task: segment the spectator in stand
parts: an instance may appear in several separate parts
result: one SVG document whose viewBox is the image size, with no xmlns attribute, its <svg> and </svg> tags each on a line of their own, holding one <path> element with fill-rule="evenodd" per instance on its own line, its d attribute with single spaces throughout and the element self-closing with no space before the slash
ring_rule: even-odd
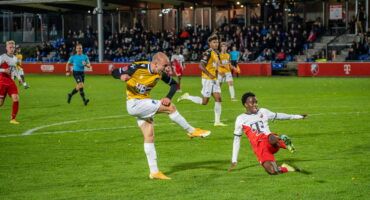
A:
<svg viewBox="0 0 370 200">
<path fill-rule="evenodd" d="M 364 8 L 365 7 L 361 6 L 357 14 L 356 19 L 357 32 L 360 33 L 364 33 L 364 29 L 366 21 L 366 17 L 365 13 Z"/>
<path fill-rule="evenodd" d="M 253 56 L 252 52 L 250 51 L 246 48 L 245 48 L 241 58 L 241 60 L 245 62 L 249 62 L 253 60 L 254 59 Z"/>
<path fill-rule="evenodd" d="M 281 49 L 280 52 L 279 51 L 276 55 L 276 61 L 283 62 L 281 61 L 285 61 L 286 57 L 286 55 L 283 49 Z"/>
</svg>

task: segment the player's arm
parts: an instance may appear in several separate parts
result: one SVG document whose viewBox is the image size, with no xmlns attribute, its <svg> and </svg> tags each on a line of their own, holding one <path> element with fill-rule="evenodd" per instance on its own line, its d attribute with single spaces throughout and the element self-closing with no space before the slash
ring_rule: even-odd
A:
<svg viewBox="0 0 370 200">
<path fill-rule="evenodd" d="M 122 80 L 123 81 L 128 81 L 131 77 L 131 76 L 135 71 L 137 69 L 132 66 L 128 67 L 123 67 L 114 69 L 111 73 L 111 74 L 113 77 L 113 78 Z"/>
<path fill-rule="evenodd" d="M 170 87 L 170 89 L 168 93 L 165 98 L 164 97 L 161 101 L 163 105 L 168 106 L 171 104 L 171 100 L 175 93 L 176 93 L 177 87 L 177 83 L 173 78 L 169 76 L 165 73 L 163 73 L 162 77 L 162 81 L 163 81 L 169 85 Z"/>
<path fill-rule="evenodd" d="M 269 110 L 265 109 L 265 113 L 266 112 L 269 119 L 272 120 L 276 120 L 274 119 L 281 120 L 286 120 L 301 119 L 305 119 L 307 116 L 307 114 L 290 114 L 282 113 L 272 112 Z"/>
<path fill-rule="evenodd" d="M 86 67 L 91 68 L 91 64 L 87 56 L 86 55 L 86 59 L 84 65 Z"/>
<path fill-rule="evenodd" d="M 206 66 L 208 62 L 211 57 L 211 52 L 209 51 L 207 51 L 203 53 L 203 56 L 201 60 L 201 65 L 199 66 L 202 72 L 203 72 L 209 77 L 212 79 L 216 78 L 206 69 Z"/>
<path fill-rule="evenodd" d="M 233 143 L 232 154 L 231 165 L 228 170 L 229 172 L 235 168 L 237 166 L 238 156 L 240 148 L 240 144 L 242 133 L 242 127 L 240 121 L 239 123 L 239 119 L 237 119 L 235 125 L 234 136 Z"/>
<path fill-rule="evenodd" d="M 66 65 L 66 75 L 69 76 L 70 74 L 70 66 L 72 65 L 73 61 L 72 62 L 72 57 L 70 57 L 67 62 Z"/>
<path fill-rule="evenodd" d="M 10 74 L 10 70 L 9 66 L 5 67 L 3 67 L 3 65 L 7 65 L 7 63 L 3 61 L 1 57 L 0 58 L 0 71 L 1 73 L 5 73 Z"/>
</svg>

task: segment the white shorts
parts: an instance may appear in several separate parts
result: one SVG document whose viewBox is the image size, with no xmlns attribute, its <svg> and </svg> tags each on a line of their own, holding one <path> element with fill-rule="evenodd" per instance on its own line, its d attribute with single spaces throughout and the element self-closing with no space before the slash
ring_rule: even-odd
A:
<svg viewBox="0 0 370 200">
<path fill-rule="evenodd" d="M 151 119 L 156 113 L 158 110 L 161 104 L 162 103 L 158 100 L 148 99 L 129 99 L 131 100 L 127 100 L 126 104 L 127 106 L 127 110 L 130 115 L 135 117 L 139 120 Z"/>
<path fill-rule="evenodd" d="M 218 75 L 218 79 L 219 83 L 228 82 L 233 81 L 233 78 L 231 72 L 226 72 L 222 77 L 219 73 Z"/>
<path fill-rule="evenodd" d="M 211 93 L 221 93 L 220 85 L 219 84 L 218 80 L 211 80 L 202 78 L 202 87 L 203 85 L 201 92 L 202 96 L 208 98 L 213 94 Z"/>
</svg>

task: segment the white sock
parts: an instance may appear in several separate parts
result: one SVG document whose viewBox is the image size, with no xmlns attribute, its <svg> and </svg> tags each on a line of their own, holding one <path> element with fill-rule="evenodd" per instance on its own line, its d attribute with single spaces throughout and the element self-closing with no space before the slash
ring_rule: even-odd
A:
<svg viewBox="0 0 370 200">
<path fill-rule="evenodd" d="M 193 132 L 195 130 L 194 127 L 192 127 L 180 113 L 177 110 L 173 113 L 169 114 L 169 118 L 174 122 L 181 126 L 181 127 L 189 133 Z"/>
<path fill-rule="evenodd" d="M 214 110 L 215 114 L 215 123 L 220 123 L 221 110 L 222 110 L 221 106 L 221 102 L 215 102 Z"/>
<path fill-rule="evenodd" d="M 231 98 L 234 99 L 235 97 L 235 92 L 233 84 L 232 86 L 229 86 L 229 90 Z"/>
<path fill-rule="evenodd" d="M 201 97 L 195 96 L 190 96 L 190 95 L 185 99 L 187 99 L 197 104 L 202 104 L 202 100 L 203 101 Z"/>
<path fill-rule="evenodd" d="M 150 170 L 150 173 L 156 173 L 160 170 L 158 170 L 157 161 L 157 157 L 155 148 L 154 143 L 144 143 L 144 149 L 147 159 Z"/>
</svg>

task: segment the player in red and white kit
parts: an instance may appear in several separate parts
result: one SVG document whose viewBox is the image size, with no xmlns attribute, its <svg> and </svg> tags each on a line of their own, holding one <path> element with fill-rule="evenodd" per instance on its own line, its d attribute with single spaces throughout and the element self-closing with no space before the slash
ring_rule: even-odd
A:
<svg viewBox="0 0 370 200">
<path fill-rule="evenodd" d="M 185 60 L 183 55 L 179 52 L 182 50 L 178 49 L 177 49 L 173 55 L 171 57 L 171 62 L 174 68 L 175 73 L 178 78 L 177 92 L 181 92 L 181 85 L 180 87 L 181 82 L 181 78 L 183 74 L 184 64 Z"/>
<path fill-rule="evenodd" d="M 259 162 L 270 175 L 275 175 L 281 173 L 285 173 L 289 171 L 297 171 L 294 167 L 284 164 L 280 166 L 277 166 L 274 154 L 281 148 L 287 149 L 293 153 L 295 149 L 289 137 L 285 135 L 278 135 L 271 132 L 269 128 L 268 121 L 278 119 L 282 120 L 285 119 L 303 119 L 307 116 L 306 114 L 300 115 L 294 115 L 282 113 L 276 113 L 264 108 L 258 108 L 257 99 L 253 93 L 249 92 L 243 95 L 242 99 L 242 103 L 246 109 L 246 112 L 238 116 L 235 123 L 234 137 L 232 159 L 232 163 L 229 171 L 236 167 L 240 146 L 240 142 L 242 134 L 245 133 L 249 140 L 252 148 Z"/>
<path fill-rule="evenodd" d="M 11 40 L 6 42 L 6 49 L 7 53 L 0 56 L 0 106 L 2 106 L 7 94 L 11 97 L 13 102 L 12 107 L 12 111 L 10 123 L 13 124 L 20 124 L 18 123 L 20 122 L 16 121 L 16 116 L 18 112 L 19 106 L 19 102 L 18 89 L 13 79 L 12 81 L 11 75 L 13 74 L 17 76 L 18 80 L 21 80 L 21 78 L 17 72 L 16 69 L 17 64 L 18 60 L 14 54 L 15 46 L 15 42 Z"/>
</svg>

